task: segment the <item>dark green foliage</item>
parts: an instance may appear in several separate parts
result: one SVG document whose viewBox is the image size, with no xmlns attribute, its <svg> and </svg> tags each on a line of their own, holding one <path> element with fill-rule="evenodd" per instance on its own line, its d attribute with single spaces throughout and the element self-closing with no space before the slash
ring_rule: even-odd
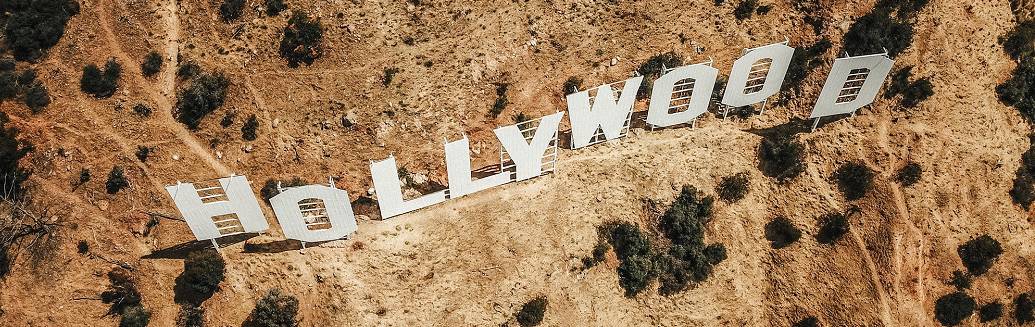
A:
<svg viewBox="0 0 1035 327">
<path fill-rule="evenodd" d="M 140 305 L 135 305 L 128 308 L 122 312 L 119 327 L 144 327 L 149 324 L 151 313 Z"/>
<path fill-rule="evenodd" d="M 703 251 L 706 260 L 713 266 L 718 264 L 727 259 L 727 252 L 726 247 L 722 244 L 717 243 L 713 243 L 706 246 Z"/>
<path fill-rule="evenodd" d="M 1001 102 L 1014 107 L 1019 111 L 1022 117 L 1026 119 L 1029 123 L 1035 123 L 1035 86 L 1035 57 L 1027 56 L 1022 58 L 1018 65 L 1014 70 L 1011 77 L 1003 83 L 995 88 Z"/>
<path fill-rule="evenodd" d="M 298 300 L 293 296 L 283 293 L 278 289 L 271 289 L 263 298 L 259 300 L 250 315 L 246 326 L 251 327 L 295 327 L 299 325 L 296 319 L 298 311 Z"/>
<path fill-rule="evenodd" d="M 987 235 L 983 235 L 968 241 L 958 246 L 957 252 L 964 265 L 972 275 L 979 276 L 985 273 L 991 268 L 995 261 L 1003 252 L 1001 245 L 998 241 Z"/>
<path fill-rule="evenodd" d="M 137 150 L 135 154 L 138 159 L 142 162 L 146 162 L 146 161 L 150 154 L 151 150 L 151 148 L 144 146 L 138 146 Z"/>
<path fill-rule="evenodd" d="M 202 119 L 217 108 L 223 105 L 230 81 L 220 73 L 215 74 L 199 73 L 192 78 L 188 86 L 181 89 L 177 97 L 176 112 L 176 119 L 191 129 L 197 129 Z"/>
<path fill-rule="evenodd" d="M 393 80 L 395 75 L 400 71 L 398 68 L 394 67 L 389 67 L 384 69 L 383 77 L 382 80 L 382 84 L 386 87 L 390 85 Z"/>
<path fill-rule="evenodd" d="M 897 179 L 902 186 L 910 186 L 918 182 L 921 178 L 923 172 L 922 167 L 918 164 L 914 162 L 909 162 L 897 172 Z"/>
<path fill-rule="evenodd" d="M 310 65 L 322 55 L 322 29 L 319 19 L 313 20 L 304 12 L 294 11 L 287 25 L 283 31 L 283 35 L 280 45 L 280 55 L 287 60 L 290 67 L 297 67 L 299 63 L 304 63 Z"/>
<path fill-rule="evenodd" d="M 153 110 L 152 108 L 144 104 L 140 103 L 141 104 L 136 104 L 133 108 L 134 113 L 142 117 L 148 117 L 152 114 Z"/>
<path fill-rule="evenodd" d="M 767 176 L 773 178 L 782 183 L 790 180 L 798 176 L 805 170 L 804 162 L 804 146 L 791 138 L 787 137 L 780 137 L 778 138 L 765 138 L 760 142 L 758 153 L 760 171 Z"/>
<path fill-rule="evenodd" d="M 114 270 L 109 271 L 107 275 L 110 283 L 110 287 L 99 295 L 103 303 L 111 305 L 107 314 L 110 315 L 119 314 L 123 314 L 128 308 L 140 306 L 141 296 L 135 285 L 135 283 L 127 271 L 117 268 Z"/>
<path fill-rule="evenodd" d="M 862 162 L 849 162 L 839 167 L 834 176 L 837 182 L 838 188 L 844 195 L 847 200 L 855 200 L 864 197 L 868 191 L 872 188 L 873 180 L 876 173 Z"/>
<path fill-rule="evenodd" d="M 1031 57 L 1032 53 L 1035 52 L 1035 21 L 1023 21 L 1016 25 L 1005 37 L 1000 39 L 1005 51 L 1015 60 Z"/>
<path fill-rule="evenodd" d="M 649 239 L 642 233 L 638 226 L 628 223 L 611 223 L 600 227 L 600 234 L 607 238 L 619 259 L 620 263 L 618 268 L 619 284 L 623 287 L 627 296 L 634 296 L 647 287 L 655 275 L 653 256 Z"/>
<path fill-rule="evenodd" d="M 890 12 L 895 12 L 897 18 L 903 20 L 915 18 L 916 14 L 926 6 L 930 0 L 880 0 L 875 6 L 875 10 L 882 10 Z"/>
<path fill-rule="evenodd" d="M 760 15 L 764 15 L 770 12 L 773 6 L 769 5 L 761 5 L 756 8 L 755 13 L 755 14 Z"/>
<path fill-rule="evenodd" d="M 287 9 L 287 5 L 281 0 L 266 0 L 265 3 L 266 11 L 267 15 L 272 16 L 278 16 L 282 11 Z"/>
<path fill-rule="evenodd" d="M 794 324 L 793 327 L 819 327 L 819 320 L 815 317 L 811 316 L 806 318 L 805 318 Z"/>
<path fill-rule="evenodd" d="M 1035 301 L 1033 301 L 1027 293 L 1022 293 L 1016 298 L 1014 303 L 1015 317 L 1018 323 L 1023 325 L 1031 322 L 1035 322 Z"/>
<path fill-rule="evenodd" d="M 682 245 L 703 248 L 703 241 L 704 225 L 711 217 L 714 199 L 709 196 L 703 196 L 692 186 L 684 186 L 680 194 L 669 209 L 662 216 L 659 226 L 665 235 L 676 245 Z"/>
<path fill-rule="evenodd" d="M 743 199 L 749 190 L 750 183 L 746 172 L 741 172 L 736 174 L 724 177 L 717 186 L 716 189 L 719 198 L 729 203 L 732 203 Z"/>
<path fill-rule="evenodd" d="M 34 114 L 41 112 L 43 109 L 51 103 L 51 98 L 47 89 L 41 82 L 35 82 L 26 90 L 25 95 L 24 102 Z"/>
<path fill-rule="evenodd" d="M 191 78 L 201 73 L 201 68 L 195 62 L 191 61 L 186 62 L 181 64 L 177 69 L 177 78 Z"/>
<path fill-rule="evenodd" d="M 0 72 L 0 102 L 17 97 L 20 88 L 18 84 L 16 75 L 12 72 Z"/>
<path fill-rule="evenodd" d="M 751 17 L 755 12 L 758 5 L 758 0 L 742 0 L 736 7 L 733 12 L 734 16 L 737 20 L 743 20 Z"/>
<path fill-rule="evenodd" d="M 940 297 L 935 303 L 935 317 L 943 326 L 954 326 L 959 324 L 964 320 L 972 315 L 976 305 L 975 300 L 964 292 L 956 292 Z"/>
<path fill-rule="evenodd" d="M 5 192 L 0 192 L 0 198 L 10 199 L 20 197 L 24 192 L 21 184 L 28 178 L 29 173 L 19 167 L 18 162 L 32 150 L 32 144 L 18 140 L 18 131 L 16 128 L 7 126 L 9 119 L 6 113 L 0 112 L 0 182 L 9 191 Z"/>
<path fill-rule="evenodd" d="M 181 306 L 177 320 L 176 327 L 204 327 L 204 308 L 202 307 L 189 304 L 185 304 Z"/>
<path fill-rule="evenodd" d="M 242 134 L 242 138 L 247 141 L 254 141 L 257 137 L 256 131 L 258 126 L 257 118 L 255 114 L 251 114 L 245 122 L 241 129 Z"/>
<path fill-rule="evenodd" d="M 267 202 L 273 197 L 280 193 L 277 187 L 279 182 L 283 188 L 301 186 L 307 183 L 299 177 L 293 177 L 292 179 L 283 181 L 274 179 L 267 179 L 260 191 L 261 197 Z"/>
<path fill-rule="evenodd" d="M 838 213 L 833 213 L 822 216 L 819 220 L 820 227 L 816 237 L 818 242 L 822 244 L 833 244 L 848 232 L 850 226 L 847 219 L 846 215 Z"/>
<path fill-rule="evenodd" d="M 562 94 L 566 94 L 565 95 L 577 92 L 582 86 L 583 80 L 574 76 L 570 76 L 564 83 L 562 87 Z"/>
<path fill-rule="evenodd" d="M 112 58 L 106 63 L 103 71 L 93 64 L 89 64 L 83 68 L 83 73 L 80 82 L 81 91 L 97 98 L 106 98 L 113 95 L 118 86 L 118 82 L 121 72 L 121 65 Z"/>
<path fill-rule="evenodd" d="M 6 44 L 17 60 L 28 61 L 33 61 L 42 57 L 46 50 L 57 44 L 63 34 L 68 20 L 79 12 L 79 4 L 73 0 L 17 0 L 0 2 L 0 13 L 7 13 L 4 33 Z"/>
<path fill-rule="evenodd" d="M 903 97 L 901 102 L 904 108 L 914 108 L 921 102 L 925 100 L 934 94 L 933 86 L 928 78 L 924 78 L 911 82 L 910 81 L 913 66 L 907 66 L 895 72 L 892 78 L 892 82 L 887 88 L 884 97 L 889 99 L 901 94 Z"/>
<path fill-rule="evenodd" d="M 657 268 L 661 283 L 660 292 L 665 295 L 673 294 L 685 289 L 690 282 L 697 283 L 703 281 L 711 274 L 713 265 L 725 259 L 725 248 L 718 244 L 706 246 L 704 242 L 705 224 L 710 220 L 714 201 L 712 197 L 701 194 L 693 186 L 684 186 L 680 194 L 660 219 L 659 228 L 670 241 L 672 245 L 666 256 L 659 256 Z"/>
<path fill-rule="evenodd" d="M 547 298 L 544 296 L 540 296 L 524 304 L 515 316 L 518 323 L 523 327 L 527 327 L 538 326 L 542 321 L 547 308 L 548 302 Z"/>
<path fill-rule="evenodd" d="M 122 168 L 118 166 L 114 166 L 110 172 L 107 179 L 106 184 L 106 190 L 108 194 L 115 194 L 121 190 L 129 186 L 129 182 L 124 175 L 124 172 Z"/>
<path fill-rule="evenodd" d="M 509 103 L 507 92 L 509 88 L 509 84 L 505 83 L 502 83 L 497 85 L 496 91 L 497 97 L 489 113 L 492 118 L 495 118 L 499 116 Z"/>
<path fill-rule="evenodd" d="M 89 252 L 89 243 L 85 240 L 79 240 L 77 244 L 77 253 L 81 254 L 85 254 Z"/>
<path fill-rule="evenodd" d="M 36 81 L 37 75 L 36 71 L 33 69 L 28 69 L 21 72 L 18 76 L 17 80 L 18 84 L 24 87 L 32 84 Z"/>
<path fill-rule="evenodd" d="M 914 31 L 913 27 L 908 23 L 891 16 L 889 11 L 879 8 L 866 15 L 861 17 L 854 22 L 844 36 L 844 50 L 854 56 L 883 53 L 886 48 L 889 57 L 894 58 L 908 47 L 912 42 Z"/>
<path fill-rule="evenodd" d="M 236 113 L 232 111 L 227 113 L 226 113 L 222 119 L 220 121 L 220 125 L 222 128 L 226 128 L 232 125 L 235 117 L 236 117 Z"/>
<path fill-rule="evenodd" d="M 597 242 L 592 251 L 592 256 L 583 258 L 583 269 L 588 269 L 593 267 L 601 262 L 605 260 L 607 251 L 610 249 L 609 245 L 605 242 L 601 240 Z"/>
<path fill-rule="evenodd" d="M 833 46 L 828 39 L 824 38 L 809 46 L 794 52 L 785 77 L 783 87 L 784 91 L 792 91 L 796 94 L 800 92 L 802 83 L 808 74 L 816 68 L 823 65 L 823 55 Z"/>
<path fill-rule="evenodd" d="M 626 296 L 632 297 L 648 287 L 651 281 L 656 275 L 653 258 L 649 255 L 637 255 L 622 260 L 617 270 L 619 278 L 619 284 L 625 291 Z"/>
<path fill-rule="evenodd" d="M 220 16 L 224 21 L 229 22 L 235 20 L 241 16 L 246 2 L 245 0 L 223 0 L 219 10 Z"/>
<path fill-rule="evenodd" d="M 765 237 L 771 244 L 771 248 L 778 249 L 786 247 L 794 243 L 800 238 L 801 234 L 800 230 L 788 219 L 782 216 L 779 216 L 774 219 L 765 225 Z"/>
<path fill-rule="evenodd" d="M 949 282 L 959 291 L 963 291 L 970 288 L 972 281 L 971 277 L 967 274 L 961 271 L 957 270 L 953 272 L 952 277 Z"/>
<path fill-rule="evenodd" d="M 979 313 L 980 321 L 984 323 L 992 321 L 999 319 L 1002 315 L 1003 311 L 1003 306 L 1000 302 L 996 301 L 997 302 L 988 303 L 984 305 L 979 309 Z"/>
<path fill-rule="evenodd" d="M 653 87 L 653 81 L 664 74 L 664 68 L 674 68 L 683 65 L 684 57 L 672 51 L 664 53 L 658 54 L 651 57 L 637 68 L 637 72 L 641 75 L 643 75 L 643 79 L 637 92 L 637 100 L 647 99 Z"/>
<path fill-rule="evenodd" d="M 215 250 L 207 249 L 189 253 L 184 262 L 184 271 L 176 279 L 176 285 L 174 289 L 176 293 L 176 298 L 178 303 L 184 303 L 199 304 L 214 294 L 219 288 L 219 283 L 224 280 L 225 267 L 225 263 L 222 257 Z"/>
<path fill-rule="evenodd" d="M 1018 175 L 1015 179 L 1012 187 L 1009 193 L 1014 203 L 1020 205 L 1027 210 L 1035 200 L 1035 180 L 1029 175 L 1025 174 L 1023 175 Z"/>
<path fill-rule="evenodd" d="M 91 174 L 89 169 L 83 168 L 80 172 L 78 181 L 77 182 L 78 185 L 82 185 L 88 182 L 91 178 Z"/>
<path fill-rule="evenodd" d="M 149 77 L 154 75 L 160 72 L 163 62 L 163 58 L 158 52 L 151 50 L 145 57 L 141 65 L 141 71 L 143 75 Z"/>
<path fill-rule="evenodd" d="M 16 61 L 12 58 L 4 56 L 0 56 L 0 72 L 13 72 L 16 68 Z"/>
</svg>

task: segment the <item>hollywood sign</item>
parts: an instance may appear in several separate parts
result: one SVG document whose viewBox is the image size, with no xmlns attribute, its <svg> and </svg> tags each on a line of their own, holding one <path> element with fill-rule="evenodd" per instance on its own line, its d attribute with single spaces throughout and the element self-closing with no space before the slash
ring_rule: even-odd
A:
<svg viewBox="0 0 1035 327">
<path fill-rule="evenodd" d="M 495 129 L 494 133 L 501 145 L 500 170 L 491 176 L 476 178 L 472 176 L 469 141 L 466 136 L 444 144 L 448 183 L 447 189 L 409 199 L 404 198 L 395 156 L 369 164 L 382 220 L 511 182 L 527 180 L 553 171 L 557 162 L 558 129 L 565 112 L 559 112 L 536 119 Z M 208 184 L 179 182 L 165 188 L 197 240 L 213 240 L 230 234 L 266 232 L 269 225 L 245 176 L 232 175 Z M 347 191 L 336 188 L 333 179 L 326 184 L 279 188 L 280 192 L 269 201 L 286 238 L 309 242 L 329 241 L 348 237 L 358 228 Z M 566 95 L 571 132 L 570 147 L 576 149 L 624 137 L 630 127 L 633 107 L 643 76 L 635 76 L 625 80 Z M 691 123 L 707 110 L 719 71 L 707 62 L 665 69 L 653 85 L 645 122 L 653 129 Z M 850 113 L 874 101 L 894 62 L 884 54 L 836 58 L 810 116 L 818 122 L 820 117 Z M 764 103 L 781 89 L 794 49 L 783 42 L 745 50 L 743 56 L 734 62 L 721 102 L 725 109 Z M 618 92 L 612 87 L 621 84 Z"/>
</svg>

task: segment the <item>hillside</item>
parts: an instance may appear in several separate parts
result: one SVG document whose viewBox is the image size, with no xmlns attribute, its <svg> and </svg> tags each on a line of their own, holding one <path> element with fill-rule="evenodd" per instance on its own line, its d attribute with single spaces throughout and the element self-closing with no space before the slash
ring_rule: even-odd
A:
<svg viewBox="0 0 1035 327">
<path fill-rule="evenodd" d="M 248 0 L 241 16 L 226 22 L 216 1 L 93 0 L 81 3 L 58 42 L 37 60 L 17 60 L 17 70 L 35 69 L 52 102 L 36 114 L 20 101 L 0 101 L 0 109 L 34 150 L 17 163 L 28 172 L 29 207 L 53 225 L 44 236 L 17 244 L 8 273 L 0 278 L 0 326 L 102 326 L 120 323 L 99 295 L 110 287 L 108 272 L 126 265 L 154 326 L 175 326 L 181 309 L 173 291 L 189 251 L 203 248 L 183 222 L 159 217 L 179 215 L 163 186 L 236 174 L 248 176 L 257 195 L 268 179 L 324 183 L 329 175 L 357 201 L 371 194 L 369 162 L 394 154 L 406 172 L 445 185 L 442 140 L 470 136 L 477 168 L 499 160 L 493 128 L 514 123 L 514 115 L 533 117 L 566 110 L 563 85 L 572 76 L 588 87 L 624 79 L 655 54 L 672 51 L 691 64 L 712 59 L 723 76 L 744 49 L 786 40 L 800 50 L 826 37 L 833 45 L 804 79 L 801 94 L 781 103 L 771 101 L 764 114 L 724 119 L 708 112 L 695 128 L 633 129 L 625 139 L 578 150 L 562 150 L 557 173 L 496 188 L 383 221 L 369 208 L 359 206 L 359 232 L 348 240 L 311 245 L 302 253 L 295 242 L 284 241 L 271 209 L 262 205 L 271 229 L 265 235 L 221 241 L 227 272 L 218 292 L 202 304 L 206 326 L 241 326 L 268 289 L 278 288 L 298 299 L 301 326 L 515 325 L 514 315 L 528 300 L 542 295 L 549 299 L 544 326 L 788 326 L 812 315 L 824 326 L 934 326 L 937 299 L 954 292 L 953 271 L 967 271 L 956 249 L 968 241 L 987 234 L 1002 244 L 1002 253 L 988 272 L 974 276 L 966 293 L 981 305 L 998 301 L 1005 305 L 1003 317 L 991 325 L 1015 325 L 1016 297 L 1035 291 L 1035 214 L 1012 201 L 1010 191 L 1030 145 L 1031 125 L 1019 110 L 1002 103 L 996 92 L 1018 65 L 998 41 L 1031 13 L 1030 3 L 1020 1 L 1016 17 L 1009 1 L 980 2 L 931 0 L 912 19 L 913 41 L 895 60 L 895 69 L 911 66 L 914 78 L 928 78 L 935 93 L 913 109 L 885 96 L 858 112 L 793 136 L 805 147 L 802 174 L 783 183 L 759 171 L 758 149 L 764 137 L 807 117 L 832 62 L 844 50 L 843 37 L 857 19 L 874 9 L 874 1 L 761 2 L 771 8 L 742 20 L 732 14 L 740 2 L 511 1 L 505 2 L 387 1 L 287 1 L 287 11 L 271 17 L 260 0 Z M 716 201 L 704 238 L 725 245 L 727 255 L 706 281 L 673 295 L 661 295 L 652 287 L 631 298 L 625 295 L 616 272 L 622 261 L 611 250 L 600 265 L 583 270 L 583 261 L 598 243 L 598 227 L 612 221 L 634 222 L 661 245 L 653 203 L 670 204 L 686 184 L 713 196 L 722 178 L 746 171 L 750 192 L 739 202 Z M 192 128 L 176 120 L 177 95 L 193 81 L 176 75 L 188 63 L 229 80 L 224 102 Z M 293 67 L 277 52 L 283 31 L 294 10 L 308 13 L 323 25 L 323 53 L 312 64 Z M 82 92 L 79 81 L 87 64 L 102 65 L 111 58 L 122 64 L 117 90 L 110 97 L 98 98 Z M 876 173 L 871 190 L 858 200 L 847 200 L 833 176 L 847 162 L 862 162 Z M 765 237 L 766 223 L 781 215 L 801 229 L 801 240 L 776 250 Z M 848 232 L 833 245 L 817 242 L 821 216 L 850 211 Z M 897 181 L 898 171 L 910 161 L 924 169 L 919 182 L 907 187 Z M 105 182 L 114 166 L 123 168 L 129 187 L 110 195 Z M 164 59 L 160 73 L 145 78 L 140 64 L 151 50 Z M 490 114 L 500 85 L 506 85 L 507 106 L 495 118 Z M 252 114 L 258 123 L 254 141 L 242 139 L 242 128 Z M 148 117 L 134 111 L 139 103 L 154 110 Z M 805 22 L 811 18 L 825 22 L 819 31 Z M 977 312 L 961 325 L 980 325 Z M 145 161 L 138 156 L 140 146 L 149 148 Z M 93 177 L 79 184 L 84 169 Z"/>
</svg>

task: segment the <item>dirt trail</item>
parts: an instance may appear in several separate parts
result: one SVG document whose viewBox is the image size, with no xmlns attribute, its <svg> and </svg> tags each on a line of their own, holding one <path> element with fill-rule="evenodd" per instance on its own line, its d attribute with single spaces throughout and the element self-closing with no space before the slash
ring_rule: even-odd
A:
<svg viewBox="0 0 1035 327">
<path fill-rule="evenodd" d="M 172 60 L 162 74 L 163 87 L 162 94 L 158 94 L 147 80 L 143 78 L 136 61 L 122 50 L 109 22 L 108 14 L 101 6 L 95 6 L 94 8 L 104 32 L 103 36 L 113 55 L 122 62 L 127 74 L 122 74 L 135 80 L 135 84 L 140 86 L 157 106 L 161 119 L 160 123 L 174 133 L 179 140 L 189 148 L 191 152 L 198 156 L 220 176 L 229 175 L 232 171 L 216 159 L 208 149 L 204 146 L 181 124 L 172 117 L 172 106 L 169 98 L 173 96 L 175 81 L 176 54 L 178 46 L 179 28 L 175 0 L 170 0 L 171 4 L 161 10 L 167 29 L 166 59 Z"/>
</svg>

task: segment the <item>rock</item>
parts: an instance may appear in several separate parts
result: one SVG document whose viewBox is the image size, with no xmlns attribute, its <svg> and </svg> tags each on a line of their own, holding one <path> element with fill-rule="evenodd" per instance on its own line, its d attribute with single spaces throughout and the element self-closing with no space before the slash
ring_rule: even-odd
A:
<svg viewBox="0 0 1035 327">
<path fill-rule="evenodd" d="M 216 155 L 217 159 L 222 159 L 223 157 L 223 153 L 220 151 L 216 151 Z"/>
<path fill-rule="evenodd" d="M 619 57 L 613 57 L 610 62 L 610 66 L 616 66 L 620 59 Z"/>
<path fill-rule="evenodd" d="M 375 193 L 375 188 L 371 187 L 372 188 L 369 188 L 367 192 L 368 196 L 373 196 Z"/>
<path fill-rule="evenodd" d="M 97 204 L 98 208 L 102 211 L 106 211 L 107 210 L 109 206 L 109 202 L 105 200 L 99 200 Z"/>
<path fill-rule="evenodd" d="M 180 156 L 177 154 L 173 154 L 172 157 L 173 160 L 176 161 L 180 160 Z"/>
<path fill-rule="evenodd" d="M 354 111 L 350 110 L 346 112 L 346 114 L 342 117 L 341 122 L 343 126 L 343 127 L 350 128 L 354 125 L 358 123 L 358 120 L 356 115 Z"/>
<path fill-rule="evenodd" d="M 404 198 L 407 198 L 412 199 L 420 197 L 422 195 L 420 192 L 415 189 L 412 188 L 408 188 L 403 191 Z"/>
<path fill-rule="evenodd" d="M 244 151 L 247 153 L 249 153 L 253 150 L 253 146 L 249 144 L 250 145 L 248 145 L 244 147 Z"/>
<path fill-rule="evenodd" d="M 417 173 L 411 173 L 410 176 L 411 180 L 416 184 L 426 184 L 429 180 L 429 179 L 425 174 Z"/>
<path fill-rule="evenodd" d="M 279 118 L 275 118 L 272 122 L 272 128 L 277 128 L 280 122 Z"/>
</svg>

